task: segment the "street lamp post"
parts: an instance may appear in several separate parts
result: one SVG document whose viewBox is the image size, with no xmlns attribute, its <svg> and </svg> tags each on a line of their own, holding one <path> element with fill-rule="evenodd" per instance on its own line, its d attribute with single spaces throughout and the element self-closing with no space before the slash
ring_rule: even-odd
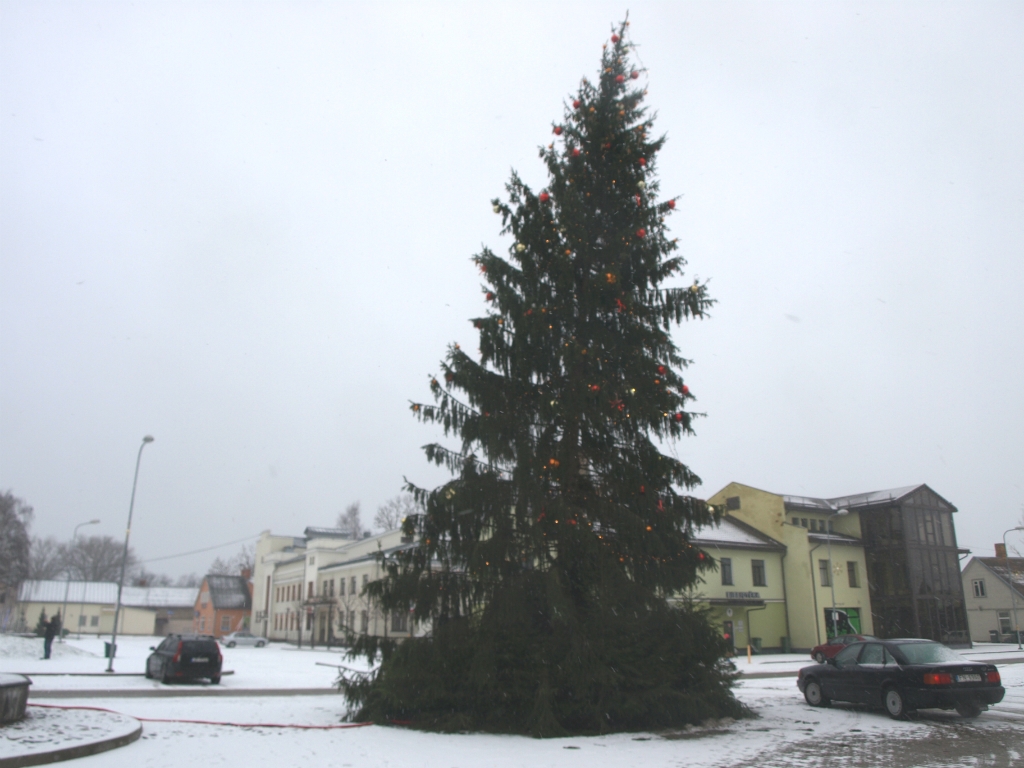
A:
<svg viewBox="0 0 1024 768">
<path fill-rule="evenodd" d="M 68 569 L 67 575 L 66 586 L 61 617 L 61 630 L 58 642 L 63 642 L 64 626 L 67 620 L 67 607 L 68 595 L 71 577 L 70 569 Z M 71 542 L 73 548 L 77 535 L 78 528 L 88 525 L 97 524 L 101 521 L 98 518 L 82 523 L 75 526 Z"/>
<path fill-rule="evenodd" d="M 134 476 L 125 541 L 118 585 L 117 601 L 115 609 L 114 620 L 108 665 L 106 672 L 113 673 L 113 662 L 116 650 L 117 628 L 121 606 L 121 601 L 129 543 L 132 516 L 138 476 L 142 452 L 146 444 L 153 442 L 154 437 L 147 435 L 142 440 L 138 453 Z"/>
<path fill-rule="evenodd" d="M 826 520 L 826 532 L 828 548 L 829 580 L 832 604 L 831 611 L 831 616 L 833 628 L 833 637 L 838 637 L 836 613 L 836 605 L 834 583 L 835 575 L 833 567 L 831 548 L 831 538 L 833 533 L 831 523 L 833 518 L 837 516 L 844 516 L 849 514 L 849 509 L 840 509 L 828 516 Z"/>
<path fill-rule="evenodd" d="M 1015 635 L 1018 642 L 1018 650 L 1022 649 L 1020 626 L 1018 622 L 1016 602 L 1016 589 L 1013 576 L 1013 571 L 1009 561 L 1009 556 L 1007 548 L 1007 534 L 1014 531 L 1024 531 L 1024 526 L 1018 526 L 1004 531 L 1003 538 L 1004 549 L 1003 553 L 1006 560 L 1007 574 L 1011 596 Z"/>
</svg>

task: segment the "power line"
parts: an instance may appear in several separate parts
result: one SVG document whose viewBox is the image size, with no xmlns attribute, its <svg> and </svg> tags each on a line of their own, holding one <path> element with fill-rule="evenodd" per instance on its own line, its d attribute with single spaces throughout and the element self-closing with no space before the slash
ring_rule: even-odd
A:
<svg viewBox="0 0 1024 768">
<path fill-rule="evenodd" d="M 214 550 L 235 544 L 246 542 L 255 539 L 259 539 L 258 534 L 233 541 L 212 546 L 187 552 L 164 556 L 141 561 L 140 564 L 145 564 L 182 557 Z"/>
</svg>

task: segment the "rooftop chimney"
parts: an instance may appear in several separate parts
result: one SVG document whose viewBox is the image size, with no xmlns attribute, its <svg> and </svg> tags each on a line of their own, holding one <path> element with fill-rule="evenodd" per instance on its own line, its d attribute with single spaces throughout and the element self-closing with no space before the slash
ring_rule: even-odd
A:
<svg viewBox="0 0 1024 768">
<path fill-rule="evenodd" d="M 252 570 L 246 567 L 241 569 L 241 576 L 244 580 L 248 581 L 252 574 Z"/>
<path fill-rule="evenodd" d="M 1007 557 L 1006 548 L 1004 543 L 995 543 L 995 555 L 997 558 L 1004 559 Z"/>
</svg>

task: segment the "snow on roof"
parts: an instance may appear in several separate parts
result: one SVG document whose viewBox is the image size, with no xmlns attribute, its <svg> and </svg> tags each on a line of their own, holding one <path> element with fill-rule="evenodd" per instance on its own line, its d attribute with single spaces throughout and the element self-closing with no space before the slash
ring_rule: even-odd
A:
<svg viewBox="0 0 1024 768">
<path fill-rule="evenodd" d="M 693 538 L 695 542 L 705 545 L 713 543 L 721 545 L 756 546 L 760 547 L 769 546 L 781 546 L 771 538 L 759 532 L 728 517 L 723 517 L 717 526 L 698 529 Z"/>
<path fill-rule="evenodd" d="M 240 576 L 209 574 L 205 579 L 214 607 L 218 609 L 241 608 L 247 609 L 251 607 L 251 598 L 247 580 Z"/>
<path fill-rule="evenodd" d="M 198 587 L 126 587 L 122 591 L 122 604 L 135 607 L 149 607 L 153 608 L 166 607 L 193 607 L 199 591 Z"/>
<path fill-rule="evenodd" d="M 118 584 L 111 582 L 94 582 L 46 580 L 23 581 L 19 593 L 19 602 L 63 603 L 67 594 L 67 603 L 116 605 Z M 199 588 L 151 587 L 141 587 L 125 586 L 122 591 L 121 601 L 122 605 L 133 607 L 184 607 L 194 605 Z"/>
<path fill-rule="evenodd" d="M 65 598 L 66 589 L 68 603 L 115 604 L 117 597 L 117 584 L 112 582 L 91 582 L 55 580 L 29 580 L 22 583 L 19 592 L 19 602 L 35 602 L 62 603 Z"/>
<path fill-rule="evenodd" d="M 833 512 L 840 509 L 867 506 L 887 501 L 896 501 L 923 487 L 923 483 L 915 485 L 827 499 L 801 496 L 783 495 L 784 504 L 788 507 L 798 507 L 816 509 L 826 512 Z"/>
</svg>

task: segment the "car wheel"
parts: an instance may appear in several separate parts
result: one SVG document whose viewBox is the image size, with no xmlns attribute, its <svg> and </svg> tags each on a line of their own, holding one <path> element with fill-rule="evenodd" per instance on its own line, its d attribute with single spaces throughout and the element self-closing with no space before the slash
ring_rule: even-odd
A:
<svg viewBox="0 0 1024 768">
<path fill-rule="evenodd" d="M 167 666 L 166 664 L 162 667 L 160 681 L 165 684 L 169 684 L 171 681 L 171 677 Z"/>
<path fill-rule="evenodd" d="M 816 707 L 826 707 L 830 706 L 830 701 L 823 693 L 820 684 L 814 679 L 807 681 L 804 690 L 805 699 L 809 705 Z"/>
<path fill-rule="evenodd" d="M 955 708 L 957 712 L 961 717 L 968 718 L 976 718 L 982 713 L 983 707 L 975 701 L 961 701 L 956 703 Z"/>
<path fill-rule="evenodd" d="M 146 679 L 152 679 L 153 677 L 150 670 L 150 665 L 147 660 L 147 662 L 145 670 L 144 675 Z"/>
<path fill-rule="evenodd" d="M 905 699 L 902 694 L 897 688 L 889 687 L 883 693 L 883 701 L 886 712 L 892 719 L 901 720 L 907 719 L 907 712 Z"/>
<path fill-rule="evenodd" d="M 210 682 L 215 685 L 220 683 L 221 677 L 220 675 L 215 675 L 210 678 Z"/>
<path fill-rule="evenodd" d="M 814 655 L 814 659 L 817 663 L 821 664 L 825 662 L 825 658 L 822 652 L 819 651 Z"/>
<path fill-rule="evenodd" d="M 236 644 L 234 641 L 230 641 L 232 642 L 229 642 L 225 645 L 229 648 L 234 648 Z"/>
<path fill-rule="evenodd" d="M 261 640 L 256 642 L 255 647 L 260 648 L 264 647 L 265 643 Z"/>
</svg>

